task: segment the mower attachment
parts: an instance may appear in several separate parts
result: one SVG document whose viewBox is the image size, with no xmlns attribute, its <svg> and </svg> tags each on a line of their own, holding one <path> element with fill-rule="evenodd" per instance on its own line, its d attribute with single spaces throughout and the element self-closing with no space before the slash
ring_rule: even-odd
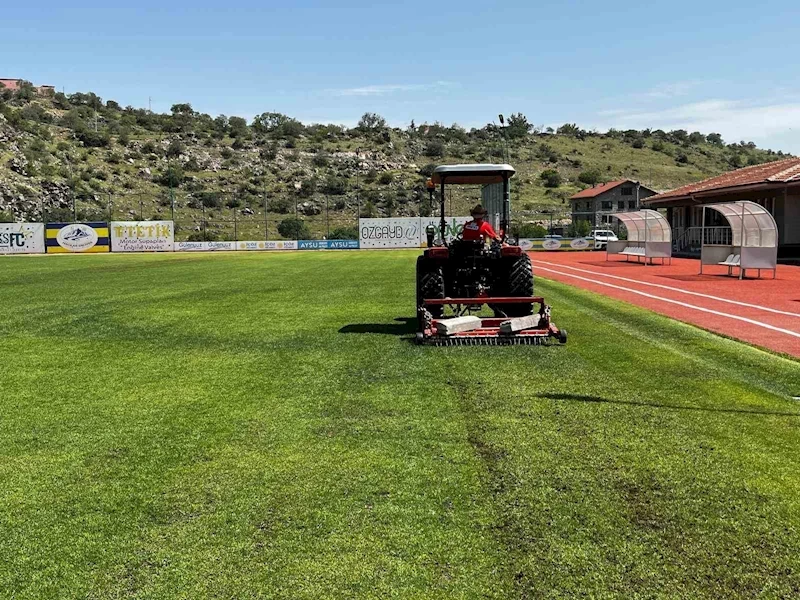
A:
<svg viewBox="0 0 800 600">
<path fill-rule="evenodd" d="M 568 340 L 566 331 L 558 329 L 550 320 L 550 307 L 546 305 L 542 297 L 484 297 L 480 298 L 460 298 L 424 299 L 419 309 L 419 330 L 416 335 L 417 344 L 441 346 L 496 345 L 547 345 L 554 339 L 563 344 Z M 532 316 L 515 318 L 503 317 L 477 317 L 481 322 L 468 330 L 462 330 L 464 326 L 448 327 L 448 321 L 461 318 L 473 310 L 478 310 L 484 305 L 490 305 L 497 311 L 502 311 L 502 304 L 513 304 L 518 305 L 522 303 L 539 304 L 539 311 Z M 437 306 L 450 306 L 453 313 L 452 317 L 433 318 L 428 307 Z"/>
</svg>

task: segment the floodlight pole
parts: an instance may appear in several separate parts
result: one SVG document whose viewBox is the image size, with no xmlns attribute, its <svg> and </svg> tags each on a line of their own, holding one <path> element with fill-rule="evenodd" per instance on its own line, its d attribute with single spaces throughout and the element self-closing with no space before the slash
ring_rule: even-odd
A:
<svg viewBox="0 0 800 600">
<path fill-rule="evenodd" d="M 360 185 L 359 181 L 360 167 L 360 155 L 361 149 L 356 147 L 356 186 L 357 208 L 358 211 L 357 218 L 360 218 Z"/>
</svg>

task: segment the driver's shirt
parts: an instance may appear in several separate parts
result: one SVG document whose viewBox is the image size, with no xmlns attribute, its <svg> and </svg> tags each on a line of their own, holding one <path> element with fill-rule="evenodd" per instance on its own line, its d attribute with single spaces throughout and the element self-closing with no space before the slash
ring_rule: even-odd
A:
<svg viewBox="0 0 800 600">
<path fill-rule="evenodd" d="M 462 238 L 468 241 L 478 241 L 487 237 L 491 239 L 496 239 L 497 235 L 491 226 L 487 221 L 484 221 L 479 224 L 473 220 L 465 224 L 463 229 Z"/>
</svg>

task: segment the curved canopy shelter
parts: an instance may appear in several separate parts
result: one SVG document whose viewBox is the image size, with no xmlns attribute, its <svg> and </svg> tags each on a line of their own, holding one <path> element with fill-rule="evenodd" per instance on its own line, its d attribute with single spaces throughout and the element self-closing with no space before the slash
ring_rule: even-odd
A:
<svg viewBox="0 0 800 600">
<path fill-rule="evenodd" d="M 729 275 L 738 267 L 740 280 L 744 276 L 747 269 L 757 269 L 759 277 L 762 269 L 773 271 L 773 279 L 776 275 L 778 243 L 778 233 L 776 221 L 767 209 L 759 204 L 749 201 L 737 201 L 726 203 L 710 204 L 703 206 L 703 229 L 701 253 L 701 274 L 704 265 L 716 264 L 728 267 Z M 722 243 L 707 243 L 706 228 L 706 209 L 711 209 L 722 215 L 730 225 L 731 231 L 729 236 L 722 240 L 716 239 L 712 241 Z"/>
<path fill-rule="evenodd" d="M 657 258 L 666 259 L 671 259 L 672 243 L 671 228 L 666 218 L 656 210 L 643 209 L 638 211 L 625 213 L 616 213 L 611 215 L 621 221 L 625 226 L 628 233 L 628 239 L 615 242 L 609 241 L 606 246 L 607 255 L 618 254 L 626 256 L 626 261 L 632 256 L 638 258 L 645 258 L 645 264 L 650 259 Z"/>
</svg>

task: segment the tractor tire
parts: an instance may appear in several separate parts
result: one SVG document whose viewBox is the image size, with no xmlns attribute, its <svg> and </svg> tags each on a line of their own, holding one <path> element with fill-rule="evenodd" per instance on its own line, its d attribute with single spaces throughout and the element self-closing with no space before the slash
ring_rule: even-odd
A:
<svg viewBox="0 0 800 600">
<path fill-rule="evenodd" d="M 503 279 L 498 287 L 503 291 L 502 295 L 512 297 L 532 297 L 534 292 L 534 286 L 531 261 L 529 255 L 523 254 L 523 256 L 507 259 L 503 275 Z M 510 317 L 519 317 L 532 315 L 534 306 L 530 303 L 521 303 L 519 304 L 507 304 L 500 306 L 505 314 Z"/>
<path fill-rule="evenodd" d="M 417 261 L 416 278 L 417 284 L 416 291 L 417 308 L 421 307 L 424 299 L 434 299 L 445 298 L 445 282 L 441 267 L 423 256 L 420 256 Z M 444 307 L 440 305 L 427 307 L 433 318 L 442 318 L 444 311 Z"/>
</svg>

